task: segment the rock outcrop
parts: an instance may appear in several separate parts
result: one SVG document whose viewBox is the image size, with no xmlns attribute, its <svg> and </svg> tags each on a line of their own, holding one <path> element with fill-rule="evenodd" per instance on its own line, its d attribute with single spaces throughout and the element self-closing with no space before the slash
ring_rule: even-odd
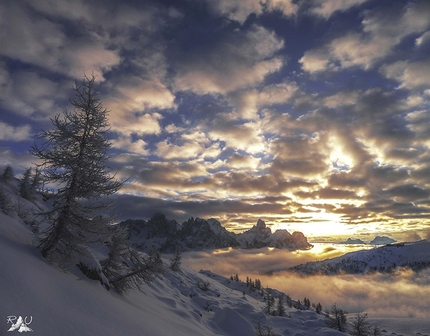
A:
<svg viewBox="0 0 430 336">
<path fill-rule="evenodd" d="M 153 246 L 157 247 L 162 252 L 173 252 L 178 245 L 182 251 L 201 249 L 215 249 L 231 247 L 250 248 L 273 247 L 293 250 L 300 249 L 308 249 L 312 247 L 308 242 L 306 237 L 300 232 L 295 232 L 291 234 L 286 230 L 278 230 L 273 233 L 263 220 L 259 219 L 256 224 L 251 229 L 239 234 L 227 231 L 217 220 L 211 219 L 191 218 L 186 222 L 179 224 L 174 220 L 169 220 L 162 214 L 157 214 L 148 221 L 140 220 L 130 220 L 120 223 L 120 225 L 127 225 L 129 232 L 129 240 L 133 246 L 142 250 L 147 250 Z"/>
</svg>

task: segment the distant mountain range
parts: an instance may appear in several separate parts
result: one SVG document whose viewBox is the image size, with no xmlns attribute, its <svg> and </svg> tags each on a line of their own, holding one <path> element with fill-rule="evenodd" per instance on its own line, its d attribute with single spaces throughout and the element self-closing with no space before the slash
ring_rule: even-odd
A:
<svg viewBox="0 0 430 336">
<path fill-rule="evenodd" d="M 336 275 L 341 273 L 354 274 L 360 274 L 376 272 L 387 273 L 393 272 L 399 267 L 405 267 L 417 271 L 430 267 L 430 241 L 423 240 L 412 243 L 403 243 L 391 244 L 368 250 L 362 250 L 348 253 L 339 257 L 315 262 L 310 262 L 289 268 L 288 271 L 308 275 L 315 274 Z"/>
<path fill-rule="evenodd" d="M 206 249 L 213 249 L 233 247 L 248 248 L 255 248 L 268 247 L 283 248 L 291 250 L 304 249 L 309 249 L 314 246 L 309 244 L 306 237 L 300 232 L 294 232 L 291 234 L 286 230 L 277 230 L 273 233 L 263 220 L 259 219 L 256 225 L 247 231 L 239 234 L 234 233 L 227 230 L 216 220 L 212 218 L 207 220 L 199 218 L 191 218 L 180 225 L 174 220 L 167 219 L 164 214 L 159 214 L 154 215 L 149 221 L 141 220 L 132 220 L 130 219 L 120 223 L 120 225 L 127 225 L 129 232 L 129 240 L 132 246 L 144 251 L 154 246 L 163 252 L 170 252 L 174 251 L 177 245 L 183 251 Z"/>
<path fill-rule="evenodd" d="M 390 244 L 396 242 L 396 240 L 386 236 L 376 236 L 373 240 L 368 243 L 370 245 L 381 245 Z M 360 239 L 354 238 L 349 238 L 343 243 L 346 244 L 367 244 L 367 243 Z"/>
</svg>

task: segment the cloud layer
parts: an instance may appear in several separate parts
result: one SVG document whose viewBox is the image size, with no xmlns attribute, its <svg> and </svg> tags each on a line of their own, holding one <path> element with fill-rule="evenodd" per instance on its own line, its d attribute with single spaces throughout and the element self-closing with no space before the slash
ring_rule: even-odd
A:
<svg viewBox="0 0 430 336">
<path fill-rule="evenodd" d="M 416 319 L 429 320 L 429 303 L 427 298 L 430 293 L 429 270 L 416 273 L 409 270 L 400 270 L 392 275 L 382 274 L 323 276 L 299 276 L 285 272 L 277 272 L 272 275 L 265 274 L 270 271 L 289 267 L 317 259 L 331 258 L 347 251 L 338 245 L 331 247 L 327 244 L 325 250 L 311 251 L 300 251 L 294 253 L 277 249 L 243 250 L 234 249 L 211 252 L 192 252 L 184 253 L 183 260 L 184 264 L 196 270 L 207 269 L 227 277 L 236 274 L 243 280 L 248 276 L 254 279 L 261 279 L 263 286 L 275 288 L 297 299 L 309 298 L 313 302 L 322 304 L 323 309 L 330 308 L 333 303 L 350 313 L 366 311 L 370 318 L 396 318 L 403 322 L 403 327 L 412 325 Z"/>
<path fill-rule="evenodd" d="M 147 218 L 159 210 L 180 221 L 192 216 L 215 217 L 231 229 L 241 230 L 254 224 L 260 217 L 275 228 L 303 231 L 307 235 L 326 239 L 330 236 L 388 233 L 398 237 L 416 234 L 423 237 L 430 222 L 430 131 L 429 126 L 430 70 L 430 7 L 427 1 L 352 0 L 348 1 L 210 1 L 121 1 L 35 1 L 30 3 L 8 2 L 0 3 L 1 23 L 0 47 L 0 149 L 18 154 L 5 156 L 4 164 L 23 165 L 15 160 L 23 157 L 38 131 L 51 127 L 49 118 L 67 108 L 73 82 L 91 73 L 100 81 L 102 100 L 110 112 L 112 151 L 110 165 L 120 178 L 129 179 L 116 200 L 123 212 L 120 217 Z"/>
</svg>

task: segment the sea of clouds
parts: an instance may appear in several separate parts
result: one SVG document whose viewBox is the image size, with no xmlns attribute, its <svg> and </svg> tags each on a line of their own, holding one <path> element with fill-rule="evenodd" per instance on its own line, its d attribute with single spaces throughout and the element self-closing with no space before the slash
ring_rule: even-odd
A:
<svg viewBox="0 0 430 336">
<path fill-rule="evenodd" d="M 399 269 L 393 274 L 379 274 L 353 275 L 345 274 L 333 276 L 319 275 L 301 276 L 287 272 L 286 268 L 307 262 L 331 258 L 345 253 L 347 246 L 328 244 L 319 244 L 316 251 L 298 251 L 292 252 L 278 249 L 264 248 L 255 250 L 233 249 L 210 251 L 187 252 L 183 254 L 183 264 L 196 270 L 207 269 L 227 277 L 234 274 L 238 274 L 241 280 L 245 280 L 247 276 L 253 279 L 260 278 L 264 287 L 268 286 L 284 292 L 293 298 L 302 300 L 305 296 L 315 303 L 320 302 L 324 308 L 328 308 L 334 303 L 351 313 L 366 311 L 370 317 L 389 318 L 430 319 L 430 269 L 425 270 L 418 273 L 405 269 Z"/>
</svg>

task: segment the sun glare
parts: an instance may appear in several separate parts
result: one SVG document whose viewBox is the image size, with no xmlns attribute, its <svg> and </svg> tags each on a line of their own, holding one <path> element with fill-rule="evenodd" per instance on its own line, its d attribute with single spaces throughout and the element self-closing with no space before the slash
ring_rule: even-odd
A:
<svg viewBox="0 0 430 336">
<path fill-rule="evenodd" d="M 291 232 L 298 231 L 302 232 L 308 238 L 325 236 L 329 236 L 335 239 L 340 236 L 351 235 L 354 233 L 351 227 L 345 225 L 341 220 L 341 215 L 323 211 L 323 212 L 316 213 L 311 215 L 307 214 L 296 214 L 296 222 L 287 224 L 281 224 L 275 228 L 278 229 L 286 229 Z"/>
</svg>

